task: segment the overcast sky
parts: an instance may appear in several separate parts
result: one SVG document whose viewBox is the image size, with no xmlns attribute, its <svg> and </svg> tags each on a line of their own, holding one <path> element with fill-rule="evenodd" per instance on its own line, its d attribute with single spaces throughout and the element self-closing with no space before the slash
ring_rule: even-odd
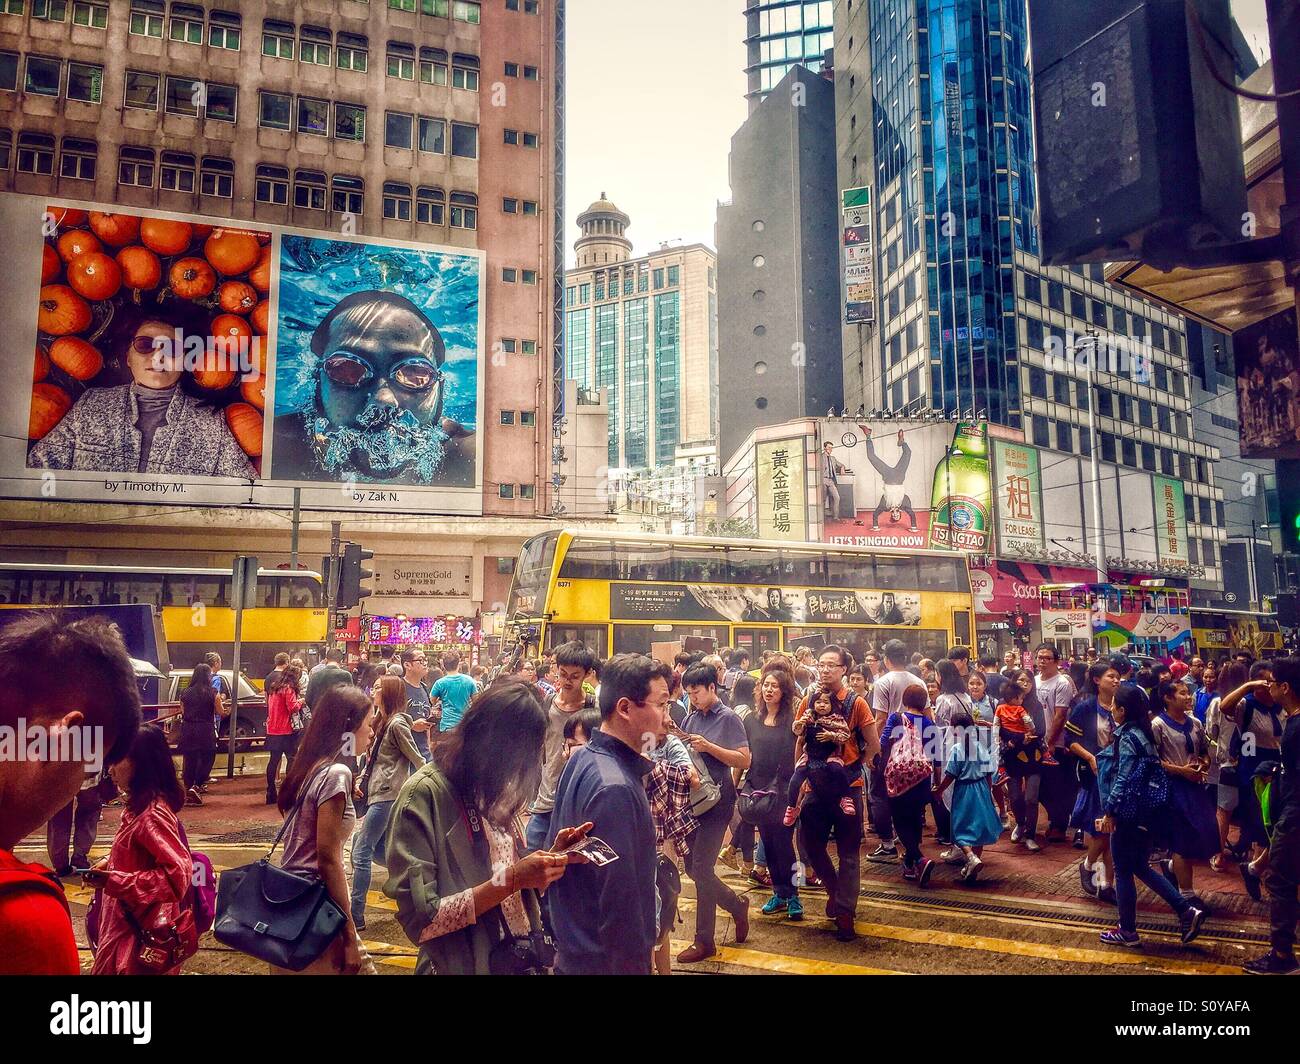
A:
<svg viewBox="0 0 1300 1064">
<path fill-rule="evenodd" d="M 572 266 L 577 215 L 604 192 L 633 219 L 628 234 L 637 256 L 656 249 L 662 241 L 700 242 L 713 246 L 716 201 L 729 199 L 728 160 L 730 138 L 747 117 L 743 0 L 568 0 L 567 186 L 566 262 Z M 1258 57 L 1268 54 L 1264 0 L 1232 0 L 1232 10 Z"/>
</svg>

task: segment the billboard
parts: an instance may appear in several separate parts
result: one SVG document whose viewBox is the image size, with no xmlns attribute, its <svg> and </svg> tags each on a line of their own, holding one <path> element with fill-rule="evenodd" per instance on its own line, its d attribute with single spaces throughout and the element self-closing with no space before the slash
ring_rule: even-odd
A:
<svg viewBox="0 0 1300 1064">
<path fill-rule="evenodd" d="M 1039 586 L 1044 584 L 1092 583 L 1096 577 L 1096 569 L 1000 560 L 992 561 L 981 567 L 972 567 L 970 573 L 977 620 L 1004 621 L 1006 613 L 1022 610 L 1033 618 L 1040 614 Z"/>
<path fill-rule="evenodd" d="M 0 308 L 9 329 L 1 360 L 10 386 L 0 404 L 0 493 L 18 497 L 213 505 L 290 506 L 295 485 L 305 507 L 460 514 L 480 514 L 484 260 L 481 252 L 347 236 L 309 236 L 281 227 L 138 209 L 125 213 L 93 205 L 10 194 L 0 199 L 9 268 L 0 282 Z"/>
<path fill-rule="evenodd" d="M 871 323 L 874 319 L 874 273 L 870 189 L 865 187 L 842 190 L 841 205 L 843 216 L 842 242 L 845 324 Z"/>
<path fill-rule="evenodd" d="M 1045 546 L 1042 491 L 1039 450 L 1031 446 L 996 438 L 992 441 L 993 473 L 993 499 L 996 518 L 996 541 L 999 551 Z"/>
<path fill-rule="evenodd" d="M 756 495 L 759 538 L 803 541 L 807 539 L 807 506 L 805 480 L 804 439 L 800 438 L 761 442 L 756 445 Z"/>
<path fill-rule="evenodd" d="M 920 624 L 920 599 L 917 593 L 885 591 L 805 590 L 781 587 L 693 584 L 613 584 L 611 588 L 610 618 L 614 620 L 703 621 L 742 623 L 850 623 L 864 625 L 913 626 Z"/>
<path fill-rule="evenodd" d="M 1152 480 L 1157 556 L 1159 561 L 1188 564 L 1188 554 L 1184 487 L 1182 481 L 1160 476 L 1153 476 Z"/>
<path fill-rule="evenodd" d="M 1241 454 L 1243 458 L 1300 459 L 1300 352 L 1298 346 L 1296 311 L 1293 307 L 1233 333 L 1233 352 L 1236 369 Z"/>
<path fill-rule="evenodd" d="M 896 420 L 873 423 L 823 420 L 822 447 L 848 472 L 842 476 L 842 486 L 852 486 L 855 514 L 853 518 L 826 517 L 823 524 L 823 541 L 837 545 L 923 549 L 954 549 L 971 553 L 986 553 L 990 548 L 991 511 L 986 426 L 982 423 L 957 423 Z"/>
</svg>

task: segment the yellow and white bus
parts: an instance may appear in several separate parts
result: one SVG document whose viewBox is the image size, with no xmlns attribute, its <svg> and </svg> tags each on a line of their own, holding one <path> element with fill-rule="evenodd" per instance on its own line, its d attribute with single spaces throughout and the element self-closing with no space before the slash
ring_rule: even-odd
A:
<svg viewBox="0 0 1300 1064">
<path fill-rule="evenodd" d="M 179 567 L 24 563 L 0 561 L 0 607 L 69 605 L 96 606 L 146 604 L 155 607 L 161 615 L 171 663 L 178 668 L 192 669 L 209 650 L 219 652 L 227 669 L 231 664 L 234 634 L 234 611 L 231 607 L 231 570 Z M 311 570 L 259 569 L 256 605 L 244 611 L 241 648 L 241 669 L 258 684 L 271 669 L 274 655 L 281 650 L 314 663 L 327 634 L 327 611 L 323 608 L 321 576 Z"/>
<path fill-rule="evenodd" d="M 953 645 L 972 645 L 973 603 L 965 556 L 941 551 L 893 551 L 803 543 L 662 536 L 615 532 L 563 530 L 535 536 L 524 544 L 514 575 L 506 620 L 511 635 L 527 642 L 531 652 L 577 638 L 604 656 L 623 652 L 650 653 L 653 645 L 682 641 L 689 649 L 728 646 L 747 649 L 755 659 L 765 650 L 792 650 L 835 643 L 847 646 L 858 661 L 890 639 L 901 639 L 911 652 L 938 659 Z"/>
</svg>

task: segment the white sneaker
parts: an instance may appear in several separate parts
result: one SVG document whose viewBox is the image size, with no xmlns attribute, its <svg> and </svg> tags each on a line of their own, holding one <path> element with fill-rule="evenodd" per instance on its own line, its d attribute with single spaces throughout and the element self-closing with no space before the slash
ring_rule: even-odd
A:
<svg viewBox="0 0 1300 1064">
<path fill-rule="evenodd" d="M 983 864 L 982 860 L 977 856 L 972 855 L 965 863 L 959 874 L 960 879 L 965 882 L 970 883 L 975 881 Z"/>
<path fill-rule="evenodd" d="M 1010 838 L 1012 842 L 1019 842 L 1022 837 L 1022 831 L 1019 825 L 1016 825 L 1012 830 Z"/>
<path fill-rule="evenodd" d="M 1037 853 L 1041 851 L 1042 847 L 1032 836 L 1025 841 L 1025 848 L 1032 853 Z"/>
<path fill-rule="evenodd" d="M 955 846 L 943 851 L 940 855 L 940 860 L 953 865 L 962 865 L 967 863 L 967 859 L 965 853 L 958 847 Z"/>
</svg>

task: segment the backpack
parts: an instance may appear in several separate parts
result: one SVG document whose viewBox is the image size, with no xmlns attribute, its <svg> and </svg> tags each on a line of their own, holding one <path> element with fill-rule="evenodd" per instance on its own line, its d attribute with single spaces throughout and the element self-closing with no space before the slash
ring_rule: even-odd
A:
<svg viewBox="0 0 1300 1064">
<path fill-rule="evenodd" d="M 933 769 L 930 760 L 926 757 L 920 731 L 906 714 L 900 714 L 905 728 L 903 735 L 896 740 L 891 748 L 884 772 L 887 793 L 891 797 L 896 797 L 910 790 L 932 776 Z"/>
<path fill-rule="evenodd" d="M 721 788 L 713 779 L 700 754 L 690 747 L 686 746 L 692 765 L 700 779 L 699 785 L 691 789 L 690 813 L 697 818 L 705 814 L 717 805 L 721 798 Z"/>
<path fill-rule="evenodd" d="M 1116 820 L 1145 827 L 1156 826 L 1161 816 L 1166 810 L 1170 800 L 1170 784 L 1168 775 L 1158 758 L 1142 752 L 1132 776 L 1119 796 L 1115 816 Z"/>
<path fill-rule="evenodd" d="M 193 912 L 194 921 L 198 935 L 204 934 L 213 926 L 216 911 L 217 881 L 213 865 L 206 854 L 191 849 L 183 825 L 179 825 L 181 841 L 190 852 L 194 867 L 202 871 L 192 877 L 191 887 L 187 901 Z"/>
</svg>

